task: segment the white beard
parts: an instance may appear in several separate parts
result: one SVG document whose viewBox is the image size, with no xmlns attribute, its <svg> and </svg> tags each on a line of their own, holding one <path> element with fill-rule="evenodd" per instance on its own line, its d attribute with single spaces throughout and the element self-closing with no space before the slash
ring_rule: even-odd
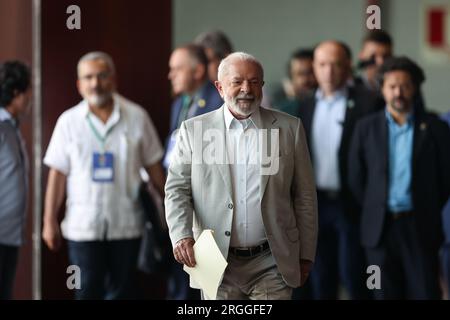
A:
<svg viewBox="0 0 450 320">
<path fill-rule="evenodd" d="M 246 117 L 250 116 L 253 113 L 259 108 L 261 103 L 261 99 L 255 99 L 248 107 L 242 108 L 237 101 L 238 97 L 233 98 L 227 97 L 229 96 L 224 95 L 224 99 L 227 106 L 235 113 L 241 116 Z"/>
<path fill-rule="evenodd" d="M 111 95 L 109 94 L 100 94 L 102 95 L 97 94 L 93 94 L 88 96 L 87 96 L 84 98 L 88 101 L 89 105 L 97 107 L 103 106 L 111 97 Z"/>
</svg>

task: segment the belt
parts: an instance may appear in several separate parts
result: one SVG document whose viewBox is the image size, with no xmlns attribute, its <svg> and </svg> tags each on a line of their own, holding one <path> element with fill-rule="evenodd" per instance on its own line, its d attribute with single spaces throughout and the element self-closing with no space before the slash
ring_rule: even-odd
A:
<svg viewBox="0 0 450 320">
<path fill-rule="evenodd" d="M 269 249 L 269 244 L 266 240 L 264 243 L 254 247 L 244 248 L 236 248 L 230 247 L 229 250 L 233 255 L 243 257 L 250 257 L 255 256 Z"/>
<path fill-rule="evenodd" d="M 323 198 L 332 201 L 338 200 L 340 196 L 340 192 L 338 191 L 329 190 L 317 189 L 317 194 L 318 198 Z"/>
<path fill-rule="evenodd" d="M 390 219 L 397 220 L 406 217 L 410 217 L 414 215 L 413 211 L 405 211 L 401 212 L 388 212 L 388 215 L 392 218 Z"/>
</svg>

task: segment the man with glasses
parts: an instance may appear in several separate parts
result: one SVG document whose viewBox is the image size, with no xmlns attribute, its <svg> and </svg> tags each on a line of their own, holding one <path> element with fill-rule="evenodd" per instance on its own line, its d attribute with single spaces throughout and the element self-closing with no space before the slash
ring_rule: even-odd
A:
<svg viewBox="0 0 450 320">
<path fill-rule="evenodd" d="M 50 168 L 45 203 L 43 238 L 50 250 L 58 250 L 61 245 L 62 236 L 68 240 L 68 249 L 70 263 L 81 268 L 81 289 L 76 291 L 76 299 L 124 299 L 135 298 L 134 283 L 140 240 L 143 230 L 143 212 L 138 202 L 139 187 L 141 183 L 140 172 L 141 167 L 146 170 L 157 190 L 163 195 L 164 174 L 160 161 L 163 155 L 163 150 L 152 122 L 144 109 L 116 93 L 115 68 L 110 56 L 102 52 L 92 52 L 85 55 L 79 60 L 77 88 L 83 99 L 79 104 L 63 113 L 58 120 L 43 162 Z M 58 212 L 67 191 L 66 214 L 60 228 L 58 221 Z"/>
</svg>

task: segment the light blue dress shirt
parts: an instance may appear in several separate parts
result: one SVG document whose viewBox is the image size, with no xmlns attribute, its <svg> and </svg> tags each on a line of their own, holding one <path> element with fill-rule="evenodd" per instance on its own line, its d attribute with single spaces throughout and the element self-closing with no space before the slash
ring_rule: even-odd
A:
<svg viewBox="0 0 450 320">
<path fill-rule="evenodd" d="M 411 194 L 412 166 L 413 146 L 414 124 L 412 113 L 409 115 L 406 123 L 401 126 L 397 124 L 389 112 L 386 109 L 386 116 L 388 124 L 389 150 L 389 180 L 388 203 L 389 211 L 395 213 L 412 210 L 413 206 Z"/>
<path fill-rule="evenodd" d="M 339 191 L 340 187 L 339 164 L 338 156 L 341 140 L 346 111 L 347 101 L 347 90 L 344 89 L 336 91 L 334 95 L 326 98 L 321 90 L 316 90 L 316 104 L 312 126 L 312 150 L 316 183 L 318 189 L 333 191 Z"/>
</svg>

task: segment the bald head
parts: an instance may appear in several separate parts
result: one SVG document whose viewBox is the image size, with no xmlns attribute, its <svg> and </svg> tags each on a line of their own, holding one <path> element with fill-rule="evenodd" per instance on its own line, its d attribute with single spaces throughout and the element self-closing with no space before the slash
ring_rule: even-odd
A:
<svg viewBox="0 0 450 320">
<path fill-rule="evenodd" d="M 347 46 L 337 41 L 324 41 L 317 46 L 314 52 L 314 60 L 313 65 L 316 78 L 320 88 L 324 93 L 326 95 L 333 95 L 333 93 L 343 87 L 350 75 L 351 67 L 351 53 Z"/>
</svg>

